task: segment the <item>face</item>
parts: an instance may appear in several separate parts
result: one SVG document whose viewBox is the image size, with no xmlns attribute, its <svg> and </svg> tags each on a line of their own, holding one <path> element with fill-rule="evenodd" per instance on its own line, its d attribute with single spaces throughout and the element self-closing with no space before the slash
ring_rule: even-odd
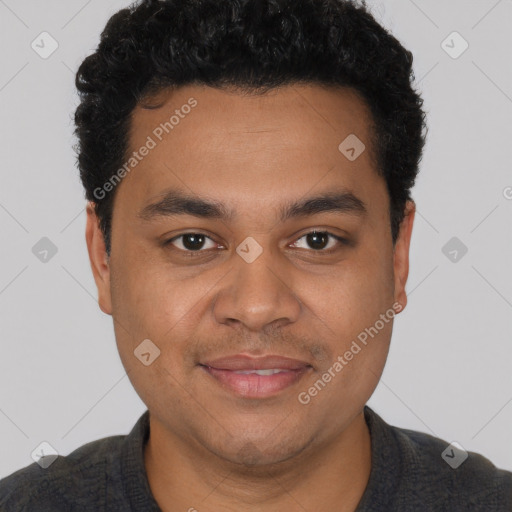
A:
<svg viewBox="0 0 512 512">
<path fill-rule="evenodd" d="M 392 244 L 388 196 L 385 181 L 375 172 L 370 143 L 370 114 L 361 98 L 352 90 L 294 85 L 257 96 L 192 85 L 163 93 L 155 100 L 160 108 L 134 110 L 129 148 L 139 153 L 116 190 L 112 227 L 112 252 L 109 260 L 93 209 L 88 207 L 87 242 L 102 311 L 113 316 L 119 354 L 135 389 L 150 411 L 152 420 L 181 442 L 199 447 L 230 461 L 262 464 L 283 461 L 335 438 L 358 416 L 378 383 L 388 352 L 394 314 L 407 305 L 404 288 L 408 272 L 408 255 L 414 210 L 411 202 L 395 248 Z M 338 147 L 352 133 L 366 146 L 355 146 L 355 152 Z M 290 358 L 259 363 L 241 356 Z M 285 370 L 271 375 L 253 371 L 258 368 Z"/>
</svg>

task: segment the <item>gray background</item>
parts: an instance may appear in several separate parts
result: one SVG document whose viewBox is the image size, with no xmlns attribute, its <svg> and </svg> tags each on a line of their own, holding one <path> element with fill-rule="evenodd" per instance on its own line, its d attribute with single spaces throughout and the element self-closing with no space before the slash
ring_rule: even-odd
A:
<svg viewBox="0 0 512 512">
<path fill-rule="evenodd" d="M 414 195 L 418 209 L 412 240 L 408 307 L 395 320 L 390 356 L 381 381 L 369 404 L 391 424 L 427 432 L 486 455 L 498 466 L 512 471 L 512 343 L 512 187 L 510 152 L 512 143 L 511 0 L 420 0 L 369 1 L 377 18 L 414 54 L 416 80 L 424 97 L 430 131 Z M 126 434 L 146 408 L 131 386 L 117 354 L 111 318 L 99 310 L 84 238 L 85 218 L 83 193 L 75 163 L 72 116 L 77 103 L 73 80 L 79 62 L 97 46 L 100 32 L 111 14 L 129 3 L 125 1 L 75 0 L 22 1 L 0 0 L 1 67 L 0 71 L 1 153 L 0 223 L 2 235 L 0 275 L 0 478 L 32 462 L 30 453 L 44 440 L 64 455 L 86 442 L 109 435 Z M 469 48 L 456 59 L 447 54 L 441 43 L 455 30 L 469 43 Z M 45 60 L 30 47 L 45 30 L 58 42 L 58 49 Z M 31 251 L 42 237 L 48 237 L 59 251 L 44 264 Z M 456 263 L 450 260 L 441 249 L 454 236 L 469 249 Z M 448 38 L 452 53 L 461 49 L 460 40 Z"/>
</svg>

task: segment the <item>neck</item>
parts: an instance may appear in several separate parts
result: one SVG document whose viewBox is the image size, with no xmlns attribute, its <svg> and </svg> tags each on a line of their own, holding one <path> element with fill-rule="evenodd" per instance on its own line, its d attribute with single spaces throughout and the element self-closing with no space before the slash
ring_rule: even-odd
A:
<svg viewBox="0 0 512 512">
<path fill-rule="evenodd" d="M 288 512 L 303 512 L 307 510 L 336 510 L 340 512 L 354 512 L 365 490 L 371 470 L 371 439 L 362 411 L 345 430 L 332 439 L 322 444 L 311 443 L 298 455 L 278 464 L 257 467 L 241 466 L 221 458 L 202 447 L 186 442 L 167 430 L 157 419 L 150 415 L 150 436 L 144 452 L 144 460 L 151 490 L 155 499 L 163 512 L 188 511 L 213 512 L 218 510 L 244 512 L 284 510 Z"/>
</svg>

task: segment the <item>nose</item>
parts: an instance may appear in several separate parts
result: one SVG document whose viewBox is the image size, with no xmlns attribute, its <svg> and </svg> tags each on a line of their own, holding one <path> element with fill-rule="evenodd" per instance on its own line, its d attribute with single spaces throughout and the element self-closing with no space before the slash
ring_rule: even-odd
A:
<svg viewBox="0 0 512 512">
<path fill-rule="evenodd" d="M 231 270 L 220 283 L 221 289 L 216 295 L 213 309 L 215 318 L 218 323 L 234 326 L 241 323 L 246 330 L 260 332 L 269 326 L 283 326 L 297 321 L 302 309 L 300 301 L 294 292 L 294 279 L 291 267 L 287 269 L 284 260 L 274 257 L 270 250 L 263 248 L 262 253 L 253 261 L 249 262 L 240 257 L 238 253 L 234 253 Z"/>
</svg>

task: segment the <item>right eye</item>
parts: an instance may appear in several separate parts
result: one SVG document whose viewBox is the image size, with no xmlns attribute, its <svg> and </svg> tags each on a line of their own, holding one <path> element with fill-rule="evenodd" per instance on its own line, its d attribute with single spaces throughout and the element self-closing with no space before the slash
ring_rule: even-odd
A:
<svg viewBox="0 0 512 512">
<path fill-rule="evenodd" d="M 213 243 L 213 246 L 218 245 L 209 237 L 202 233 L 191 232 L 187 233 L 183 233 L 172 238 L 164 242 L 164 246 L 172 246 L 178 250 L 189 254 L 188 255 L 193 256 L 197 253 L 205 252 L 204 247 L 205 242 L 208 240 Z"/>
</svg>

